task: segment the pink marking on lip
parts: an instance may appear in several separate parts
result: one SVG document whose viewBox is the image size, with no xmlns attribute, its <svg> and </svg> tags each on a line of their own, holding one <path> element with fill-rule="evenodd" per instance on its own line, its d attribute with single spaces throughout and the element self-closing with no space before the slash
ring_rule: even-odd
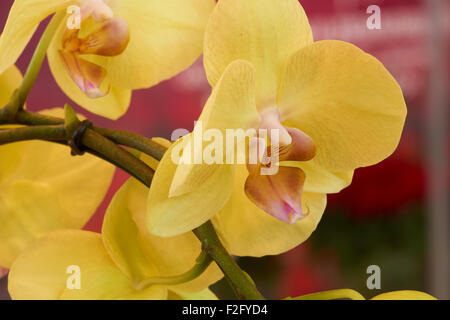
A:
<svg viewBox="0 0 450 320">
<path fill-rule="evenodd" d="M 305 176 L 302 170 L 298 168 L 288 167 L 281 167 L 276 175 L 262 175 L 255 173 L 250 174 L 245 183 L 245 191 L 248 198 L 259 208 L 276 218 L 286 223 L 292 224 L 307 215 L 302 208 L 302 203 L 301 199 L 302 195 Z"/>
</svg>

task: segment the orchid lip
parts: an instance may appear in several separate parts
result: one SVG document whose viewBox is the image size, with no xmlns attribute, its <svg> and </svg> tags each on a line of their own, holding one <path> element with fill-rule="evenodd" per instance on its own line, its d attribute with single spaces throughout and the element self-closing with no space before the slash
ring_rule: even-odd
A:
<svg viewBox="0 0 450 320">
<path fill-rule="evenodd" d="M 247 178 L 245 185 L 245 192 L 247 196 L 257 207 L 276 218 L 286 223 L 291 224 L 308 215 L 308 211 L 304 211 L 302 207 L 302 198 L 303 186 L 305 178 L 304 172 L 300 168 L 286 167 L 281 167 L 278 173 L 272 176 L 266 176 L 255 173 L 251 173 Z"/>
<path fill-rule="evenodd" d="M 289 213 L 288 218 L 288 220 L 290 224 L 292 224 L 296 222 L 303 217 L 303 214 L 298 212 L 296 212 L 293 210 Z"/>
<path fill-rule="evenodd" d="M 250 154 L 258 154 L 259 163 L 255 164 L 248 161 L 247 166 L 249 173 L 245 186 L 245 191 L 248 198 L 258 207 L 267 213 L 280 220 L 291 225 L 309 214 L 302 209 L 302 195 L 305 178 L 305 174 L 300 168 L 292 167 L 279 167 L 279 161 L 306 161 L 310 160 L 315 156 L 316 150 L 313 140 L 306 134 L 299 129 L 295 128 L 286 127 L 281 124 L 278 111 L 275 108 L 264 112 L 261 117 L 260 128 L 271 130 L 278 130 L 278 135 L 279 141 L 273 141 L 272 132 L 270 135 L 270 147 L 266 147 L 265 139 L 259 136 L 254 138 L 249 141 L 249 150 Z M 274 165 L 276 170 L 263 171 L 264 168 L 272 168 Z"/>
<path fill-rule="evenodd" d="M 78 56 L 78 55 L 61 51 L 59 51 L 60 56 L 65 67 L 69 75 L 78 87 L 90 98 L 97 98 L 102 97 L 106 94 L 99 89 L 106 76 L 106 70 L 99 66 L 83 59 Z"/>
</svg>

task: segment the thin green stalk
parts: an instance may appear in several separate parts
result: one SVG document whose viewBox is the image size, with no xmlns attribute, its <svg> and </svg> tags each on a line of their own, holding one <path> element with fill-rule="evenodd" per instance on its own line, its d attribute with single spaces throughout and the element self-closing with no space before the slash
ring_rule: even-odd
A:
<svg viewBox="0 0 450 320">
<path fill-rule="evenodd" d="M 239 267 L 235 261 L 229 254 L 223 246 L 218 237 L 211 222 L 208 221 L 193 231 L 202 244 L 203 248 L 219 266 L 238 294 L 239 298 L 247 300 L 263 300 L 264 298 L 257 289 L 254 283 L 249 276 Z"/>
<path fill-rule="evenodd" d="M 109 159 L 104 156 L 101 154 L 93 150 L 87 149 L 85 149 L 85 152 L 97 157 L 105 161 L 122 170 L 139 181 L 143 183 L 142 179 L 138 176 L 136 172 L 131 171 L 131 169 L 127 167 L 125 167 L 118 163 L 113 159 Z M 66 146 L 70 147 L 67 141 L 57 140 L 46 139 L 42 139 L 42 141 L 50 142 L 51 143 L 55 143 Z"/>
<path fill-rule="evenodd" d="M 103 159 L 124 170 L 146 185 L 150 186 L 154 171 L 142 161 L 134 156 L 126 150 L 118 146 L 113 142 L 88 128 L 82 138 L 82 143 L 87 149 L 86 151 L 98 157 Z M 60 143 L 67 145 L 67 134 L 63 124 L 58 126 L 44 126 L 24 127 L 0 130 L 0 145 L 29 140 L 41 140 Z"/>
<path fill-rule="evenodd" d="M 161 160 L 166 150 L 167 149 L 151 139 L 147 138 L 131 132 L 120 130 L 114 130 L 98 127 L 94 127 L 93 130 L 105 137 L 120 145 L 126 146 L 141 151 L 157 160 Z M 64 124 L 64 119 L 31 112 L 24 110 L 20 110 L 15 117 L 10 123 L 36 126 L 43 125 L 55 125 Z"/>
<path fill-rule="evenodd" d="M 28 112 L 30 111 L 25 110 L 21 110 L 19 111 L 18 111 L 15 117 L 11 123 L 13 123 L 27 125 L 39 126 L 40 125 L 55 125 L 64 124 L 64 119 L 59 118 L 45 115 L 38 113 Z"/>
<path fill-rule="evenodd" d="M 203 250 L 200 255 L 197 259 L 196 263 L 193 268 L 186 272 L 180 275 L 169 277 L 154 277 L 144 280 L 136 286 L 136 290 L 142 290 L 152 285 L 158 284 L 169 285 L 173 285 L 185 283 L 195 279 L 201 275 L 208 267 L 212 261 L 211 257 L 206 254 Z"/>
<path fill-rule="evenodd" d="M 154 171 L 142 161 L 126 150 L 116 145 L 115 143 L 99 134 L 91 129 L 87 129 L 83 136 L 81 141 L 83 146 L 87 147 L 89 149 L 93 150 L 107 159 L 111 159 L 120 166 L 126 168 L 130 171 L 133 172 L 135 177 L 148 187 L 149 187 L 153 178 Z"/>
<path fill-rule="evenodd" d="M 38 44 L 19 88 L 13 95 L 9 105 L 1 112 L 6 113 L 6 117 L 13 118 L 18 110 L 22 109 L 34 83 L 44 60 L 48 48 L 58 27 L 64 18 L 66 14 L 63 10 L 55 14 L 47 26 Z"/>
<path fill-rule="evenodd" d="M 66 134 L 64 126 L 40 126 L 38 127 L 24 127 L 9 129 L 5 129 L 0 131 L 0 145 L 16 142 L 28 140 L 49 140 L 47 139 L 56 140 L 66 140 Z"/>
<path fill-rule="evenodd" d="M 161 160 L 166 150 L 166 148 L 160 145 L 149 138 L 143 137 L 137 134 L 125 131 L 119 130 L 112 130 L 98 127 L 94 127 L 94 130 L 98 133 L 110 139 L 118 144 L 127 146 L 143 152 L 157 160 Z"/>
</svg>

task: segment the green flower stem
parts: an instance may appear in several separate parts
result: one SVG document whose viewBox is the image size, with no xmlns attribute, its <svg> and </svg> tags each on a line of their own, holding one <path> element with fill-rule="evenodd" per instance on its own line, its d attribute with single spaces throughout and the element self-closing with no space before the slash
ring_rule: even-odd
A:
<svg viewBox="0 0 450 320">
<path fill-rule="evenodd" d="M 81 141 L 87 152 L 107 161 L 116 166 L 122 169 L 149 187 L 154 174 L 153 170 L 142 161 L 134 156 L 126 150 L 120 147 L 110 140 L 97 133 L 91 129 L 87 129 Z M 58 126 L 42 126 L 24 127 L 0 130 L 0 145 L 27 140 L 41 140 L 68 145 L 67 134 L 63 124 Z"/>
<path fill-rule="evenodd" d="M 231 284 L 239 298 L 250 300 L 263 300 L 264 298 L 259 292 L 251 278 L 239 267 L 235 261 L 229 254 L 223 246 L 219 239 L 211 222 L 209 221 L 194 230 L 194 233 L 201 242 L 204 250 L 214 259 L 224 273 L 228 280 Z"/>
<path fill-rule="evenodd" d="M 93 130 L 103 136 L 120 145 L 126 146 L 140 151 L 160 161 L 166 150 L 166 148 L 160 145 L 151 139 L 139 135 L 131 132 L 120 130 L 114 130 L 98 127 L 94 127 Z M 64 124 L 64 120 L 56 117 L 48 116 L 23 110 L 19 110 L 14 118 L 9 120 L 8 123 L 36 126 L 47 125 L 47 126 Z"/>
<path fill-rule="evenodd" d="M 16 142 L 28 140 L 60 140 L 64 141 L 66 138 L 66 134 L 64 126 L 40 126 L 38 127 L 23 127 L 11 129 L 5 129 L 0 131 L 0 145 Z"/>
<path fill-rule="evenodd" d="M 144 184 L 149 187 L 153 178 L 154 171 L 142 161 L 126 150 L 116 145 L 115 143 L 99 134 L 91 129 L 87 129 L 81 140 L 83 146 L 87 147 L 89 149 L 93 150 L 107 159 L 111 159 L 115 163 L 122 168 L 127 168 L 127 172 L 132 172 L 135 177 Z"/>
<path fill-rule="evenodd" d="M 121 168 L 136 178 L 148 187 L 150 186 L 154 172 L 143 162 L 116 144 L 117 143 L 134 148 L 151 155 L 158 160 L 162 158 L 165 148 L 151 140 L 132 133 L 93 127 L 93 129 L 87 129 L 81 140 L 81 144 L 86 147 L 86 151 L 99 157 Z M 204 252 L 217 263 L 240 299 L 259 300 L 264 298 L 259 292 L 251 278 L 239 267 L 233 258 L 222 245 L 211 223 L 207 222 L 193 231 L 201 242 Z M 40 139 L 64 144 L 68 144 L 66 133 L 64 129 L 64 120 L 20 110 L 11 122 L 3 122 L 25 125 L 32 125 L 32 127 L 0 130 L 0 145 L 16 141 Z M 200 271 L 201 266 L 196 266 L 193 270 L 189 271 L 189 275 L 185 274 L 175 277 L 178 279 L 158 278 L 148 279 L 148 282 L 157 281 L 165 282 L 170 281 L 181 281 L 180 278 L 185 279 Z"/>
<path fill-rule="evenodd" d="M 152 285 L 158 284 L 167 285 L 173 285 L 185 283 L 195 279 L 201 275 L 208 267 L 212 261 L 211 257 L 202 251 L 200 255 L 197 259 L 196 263 L 193 268 L 186 272 L 180 275 L 169 277 L 154 277 L 144 280 L 136 286 L 136 290 L 142 290 Z"/>
<path fill-rule="evenodd" d="M 98 127 L 94 127 L 94 131 L 110 139 L 118 144 L 130 147 L 135 149 L 141 151 L 157 160 L 161 160 L 166 150 L 166 148 L 162 146 L 150 139 L 139 135 L 134 133 L 129 132 L 120 130 L 112 130 Z"/>
<path fill-rule="evenodd" d="M 38 44 L 19 88 L 13 95 L 11 100 L 7 107 L 2 110 L 2 116 L 8 118 L 14 117 L 18 110 L 22 109 L 39 72 L 46 55 L 47 50 L 57 29 L 66 15 L 65 11 L 62 11 L 55 14 L 47 26 Z"/>
<path fill-rule="evenodd" d="M 337 290 L 332 290 L 314 293 L 301 296 L 294 298 L 289 298 L 286 300 L 336 300 L 341 299 L 362 300 L 366 299 L 358 292 L 354 290 L 350 289 L 335 289 Z"/>
<path fill-rule="evenodd" d="M 64 119 L 59 118 L 31 112 L 25 110 L 21 110 L 16 113 L 15 118 L 10 121 L 11 123 L 36 126 L 43 125 L 59 125 L 65 123 Z"/>
</svg>

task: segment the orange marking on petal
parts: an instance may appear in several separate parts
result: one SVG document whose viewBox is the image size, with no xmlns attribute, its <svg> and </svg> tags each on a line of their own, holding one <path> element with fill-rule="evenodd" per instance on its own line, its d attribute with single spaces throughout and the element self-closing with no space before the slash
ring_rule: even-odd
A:
<svg viewBox="0 0 450 320">
<path fill-rule="evenodd" d="M 94 54 L 104 56 L 116 56 L 122 53 L 126 48 L 129 42 L 129 31 L 127 23 L 121 18 L 115 18 L 106 22 L 101 28 L 87 36 L 86 38 L 80 40 L 78 51 L 82 54 Z"/>
</svg>

